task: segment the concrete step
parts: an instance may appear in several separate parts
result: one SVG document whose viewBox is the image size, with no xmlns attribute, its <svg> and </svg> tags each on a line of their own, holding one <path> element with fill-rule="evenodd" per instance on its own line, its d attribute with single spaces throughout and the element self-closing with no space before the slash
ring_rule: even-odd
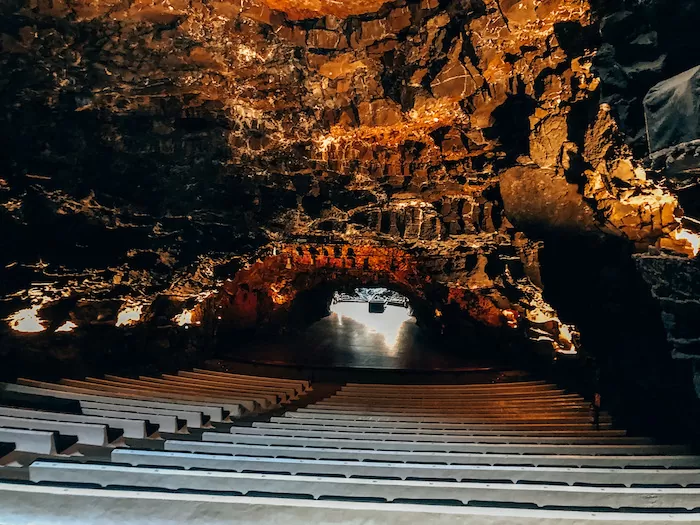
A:
<svg viewBox="0 0 700 525">
<path fill-rule="evenodd" d="M 571 452 L 559 454 L 547 454 L 543 452 L 534 452 L 530 454 L 508 453 L 413 452 L 409 454 L 401 450 L 344 449 L 325 447 L 309 447 L 255 444 L 237 444 L 226 442 L 207 442 L 172 440 L 166 440 L 162 447 L 167 451 L 189 452 L 270 457 L 283 457 L 305 459 L 322 459 L 365 462 L 434 463 L 477 465 L 524 465 L 549 466 L 637 468 L 645 467 L 681 468 L 700 467 L 700 457 L 689 455 L 584 455 Z"/>
<path fill-rule="evenodd" d="M 202 374 L 229 379 L 238 379 L 253 383 L 272 384 L 287 385 L 295 387 L 299 386 L 304 390 L 311 389 L 311 383 L 306 380 L 289 379 L 281 378 L 245 375 L 226 372 L 207 370 L 206 369 L 194 368 L 192 372 Z"/>
<path fill-rule="evenodd" d="M 603 468 L 470 465 L 454 465 L 419 463 L 396 463 L 365 461 L 342 461 L 284 458 L 230 456 L 215 454 L 119 449 L 113 449 L 112 461 L 131 465 L 228 470 L 242 472 L 257 472 L 324 475 L 329 476 L 393 478 L 400 479 L 436 479 L 462 481 L 507 481 L 513 483 L 523 482 L 607 485 L 674 485 L 679 486 L 700 485 L 700 468 L 683 469 L 675 468 Z M 695 462 L 700 466 L 700 457 Z"/>
<path fill-rule="evenodd" d="M 555 445 L 533 444 L 481 443 L 434 442 L 365 440 L 333 438 L 291 437 L 282 436 L 252 435 L 245 433 L 236 433 L 239 427 L 233 427 L 230 434 L 207 432 L 203 433 L 202 441 L 277 446 L 318 447 L 333 447 L 341 449 L 369 449 L 374 450 L 416 452 L 424 451 L 431 452 L 476 453 L 539 454 L 611 455 L 645 455 L 682 454 L 688 451 L 686 447 L 671 445 Z"/>
<path fill-rule="evenodd" d="M 428 429 L 477 430 L 504 430 L 517 432 L 561 430 L 563 431 L 596 430 L 591 422 L 570 424 L 542 423 L 529 424 L 525 423 L 492 423 L 486 424 L 480 423 L 472 424 L 455 421 L 447 422 L 435 421 L 435 418 L 427 420 L 422 418 L 406 421 L 404 417 L 392 418 L 380 417 L 344 418 L 338 419 L 316 414 L 306 417 L 302 413 L 286 412 L 282 417 L 272 417 L 269 421 L 282 422 L 286 424 L 303 425 L 311 424 L 316 425 L 332 425 L 352 427 L 369 427 L 405 429 L 423 428 Z M 601 425 L 602 430 L 610 430 L 611 423 L 607 422 Z"/>
<path fill-rule="evenodd" d="M 80 386 L 73 386 L 62 384 L 57 384 L 20 378 L 17 380 L 19 386 L 33 387 L 65 392 L 83 395 L 100 396 L 107 399 L 120 398 L 141 402 L 175 404 L 201 407 L 202 411 L 208 414 L 213 413 L 223 414 L 227 418 L 240 418 L 245 410 L 240 404 L 211 403 L 199 398 L 194 399 L 193 396 L 185 395 L 178 396 L 140 389 L 116 387 L 103 385 L 102 386 L 89 383 L 80 383 Z"/>
<path fill-rule="evenodd" d="M 314 476 L 297 476 L 269 474 L 181 470 L 72 463 L 60 463 L 40 461 L 29 466 L 30 481 L 60 483 L 89 483 L 104 486 L 125 486 L 141 488 L 183 489 L 210 492 L 218 491 L 235 492 L 245 495 L 256 493 L 311 495 L 315 499 L 325 497 L 362 498 L 380 498 L 388 502 L 400 500 L 421 500 L 426 502 L 451 500 L 467 505 L 472 502 L 487 501 L 497 504 L 507 503 L 530 504 L 539 507 L 549 506 L 626 508 L 651 509 L 657 508 L 691 510 L 700 505 L 700 488 L 661 488 L 591 487 L 552 485 L 521 485 L 490 483 L 368 479 L 355 479 Z"/>
<path fill-rule="evenodd" d="M 425 424 L 418 425 L 407 423 L 334 422 L 333 420 L 307 420 L 279 417 L 272 417 L 269 422 L 259 422 L 253 423 L 253 427 L 260 428 L 279 428 L 305 430 L 322 430 L 348 432 L 377 433 L 386 433 L 394 435 L 411 434 L 431 434 L 449 436 L 454 435 L 477 436 L 520 436 L 583 437 L 624 437 L 628 433 L 624 430 L 611 430 L 569 429 L 559 430 L 557 426 L 551 426 L 550 430 L 544 429 L 521 429 L 515 430 L 505 425 L 502 430 L 496 429 L 490 430 L 469 425 Z"/>
<path fill-rule="evenodd" d="M 559 436 L 495 435 L 450 435 L 428 434 L 397 434 L 377 432 L 368 433 L 362 432 L 324 430 L 311 430 L 277 427 L 272 425 L 263 427 L 255 426 L 251 428 L 241 427 L 232 427 L 231 432 L 242 434 L 310 438 L 393 441 L 469 443 L 545 444 L 598 445 L 652 445 L 654 441 L 648 438 L 618 436 L 573 436 L 565 437 Z"/>
<path fill-rule="evenodd" d="M 421 415 L 395 414 L 384 412 L 378 412 L 371 414 L 353 412 L 331 411 L 326 410 L 318 411 L 308 408 L 285 413 L 285 417 L 308 419 L 312 418 L 325 419 L 384 422 L 391 422 L 395 421 L 402 422 L 450 423 L 471 424 L 486 424 L 491 425 L 495 424 L 528 425 L 538 424 L 563 425 L 592 425 L 592 417 L 560 418 L 536 418 L 513 420 L 508 420 L 488 418 L 463 418 L 457 415 L 445 414 Z M 610 417 L 602 417 L 601 422 L 603 427 L 611 425 Z"/>
<path fill-rule="evenodd" d="M 401 525 L 420 523 L 435 525 L 453 524 L 457 522 L 473 525 L 500 525 L 516 523 L 520 525 L 579 525 L 583 524 L 626 525 L 637 523 L 644 525 L 657 525 L 673 523 L 697 523 L 700 517 L 699 513 L 639 512 L 598 512 L 571 510 L 548 510 L 499 507 L 426 505 L 398 503 L 375 503 L 351 501 L 319 501 L 266 497 L 249 497 L 192 493 L 161 492 L 127 489 L 118 490 L 0 483 L 0 505 L 7 523 L 26 523 L 26 516 L 32 516 L 32 525 L 74 525 L 79 522 L 100 525 L 142 522 L 196 525 L 230 524 L 234 518 L 237 525 L 255 525 L 281 523 L 288 525 L 307 525 L 311 523 Z"/>
<path fill-rule="evenodd" d="M 238 387 L 249 387 L 253 388 L 257 391 L 282 392 L 291 397 L 297 397 L 305 391 L 304 386 L 297 384 L 285 384 L 271 383 L 255 381 L 255 382 L 233 378 L 217 376 L 212 374 L 206 374 L 194 372 L 179 371 L 176 376 L 161 376 L 171 378 L 175 377 L 192 379 L 200 381 L 204 381 L 222 385 Z"/>
</svg>

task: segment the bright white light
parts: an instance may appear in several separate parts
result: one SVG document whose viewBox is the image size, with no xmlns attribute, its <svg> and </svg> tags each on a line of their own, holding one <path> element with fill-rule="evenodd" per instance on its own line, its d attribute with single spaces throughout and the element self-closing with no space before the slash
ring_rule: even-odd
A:
<svg viewBox="0 0 700 525">
<path fill-rule="evenodd" d="M 77 326 L 76 324 L 69 320 L 70 321 L 67 321 L 61 326 L 54 331 L 56 332 L 72 332 Z"/>
<path fill-rule="evenodd" d="M 187 326 L 193 324 L 199 325 L 201 323 L 197 320 L 196 324 L 193 320 L 193 315 L 194 311 L 186 309 L 179 314 L 175 316 L 172 320 L 180 326 Z"/>
<path fill-rule="evenodd" d="M 35 305 L 30 308 L 24 309 L 14 313 L 6 319 L 13 330 L 28 333 L 35 333 L 45 331 L 44 321 L 39 318 L 38 313 L 41 306 L 39 305 Z"/>
<path fill-rule="evenodd" d="M 181 326 L 192 324 L 192 311 L 186 309 L 179 314 L 175 316 L 172 320 Z"/>
<path fill-rule="evenodd" d="M 694 233 L 684 228 L 679 228 L 671 233 L 672 238 L 678 241 L 682 241 L 688 244 L 693 252 L 693 257 L 697 256 L 700 251 L 700 235 Z"/>
<path fill-rule="evenodd" d="M 395 346 L 403 324 L 412 319 L 407 308 L 392 306 L 387 306 L 384 313 L 369 313 L 368 303 L 364 302 L 340 302 L 331 305 L 331 312 L 337 315 L 339 325 L 342 325 L 342 317 L 346 317 L 354 320 L 359 323 L 364 325 L 370 333 L 377 333 L 383 337 L 386 345 L 391 351 Z"/>
<path fill-rule="evenodd" d="M 134 306 L 124 306 L 118 313 L 116 325 L 117 327 L 124 326 L 128 326 L 136 324 L 140 321 L 143 305 L 138 305 Z"/>
</svg>

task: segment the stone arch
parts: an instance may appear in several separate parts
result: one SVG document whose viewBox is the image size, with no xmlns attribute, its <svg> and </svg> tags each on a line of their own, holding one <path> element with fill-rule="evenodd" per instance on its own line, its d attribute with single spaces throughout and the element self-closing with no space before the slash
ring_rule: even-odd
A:
<svg viewBox="0 0 700 525">
<path fill-rule="evenodd" d="M 277 252 L 237 272 L 224 286 L 216 301 L 216 310 L 221 326 L 226 329 L 246 329 L 257 325 L 278 324 L 286 320 L 300 293 L 322 288 L 329 290 L 343 287 L 364 286 L 383 286 L 393 289 L 406 296 L 424 323 L 431 323 L 432 303 L 440 288 L 421 272 L 420 261 L 414 256 L 400 249 L 377 246 L 329 245 L 311 245 L 291 244 L 281 248 Z"/>
<path fill-rule="evenodd" d="M 298 328 L 323 316 L 294 318 L 300 295 L 319 292 L 314 308 L 324 308 L 330 292 L 340 287 L 381 286 L 393 289 L 409 299 L 418 323 L 423 326 L 460 339 L 477 339 L 493 347 L 517 341 L 527 344 L 534 342 L 548 352 L 573 349 L 571 341 L 553 309 L 543 301 L 539 289 L 520 281 L 507 282 L 489 277 L 487 254 L 477 253 L 471 262 L 470 253 L 455 254 L 404 249 L 376 244 L 331 244 L 299 242 L 268 247 L 268 255 L 238 271 L 227 280 L 220 292 L 202 307 L 202 315 L 215 314 L 214 325 L 219 336 L 241 332 L 269 331 L 291 326 Z M 445 280 L 445 266 L 463 266 L 463 271 L 454 273 Z"/>
</svg>

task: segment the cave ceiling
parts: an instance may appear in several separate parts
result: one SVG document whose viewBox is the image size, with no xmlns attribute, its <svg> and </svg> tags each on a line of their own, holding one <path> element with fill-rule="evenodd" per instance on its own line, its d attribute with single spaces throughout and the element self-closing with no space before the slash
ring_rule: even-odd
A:
<svg viewBox="0 0 700 525">
<path fill-rule="evenodd" d="M 676 196 L 644 168 L 603 89 L 594 64 L 601 41 L 598 15 L 588 0 L 428 0 L 381 2 L 374 0 L 13 0 L 0 5 L 0 98 L 4 147 L 0 176 L 0 222 L 3 226 L 0 317 L 38 307 L 47 312 L 44 328 L 116 323 L 121 319 L 186 324 L 204 317 L 204 306 L 223 309 L 236 320 L 250 314 L 247 293 L 257 293 L 270 312 L 289 303 L 300 289 L 299 274 L 314 280 L 351 275 L 360 283 L 392 283 L 427 301 L 453 303 L 487 325 L 511 326 L 521 318 L 546 327 L 553 342 L 562 336 L 557 314 L 542 298 L 538 258 L 540 232 L 618 238 L 630 242 L 639 252 L 655 246 L 685 256 L 694 256 L 693 237 L 680 228 L 681 207 Z M 395 268 L 396 259 L 411 268 L 413 278 Z"/>
</svg>

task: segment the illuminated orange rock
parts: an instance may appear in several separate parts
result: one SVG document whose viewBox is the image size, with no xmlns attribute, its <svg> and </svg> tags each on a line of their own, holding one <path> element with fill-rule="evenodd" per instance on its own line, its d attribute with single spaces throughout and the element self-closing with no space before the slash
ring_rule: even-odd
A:
<svg viewBox="0 0 700 525">
<path fill-rule="evenodd" d="M 317 18 L 327 15 L 331 15 L 343 18 L 349 16 L 362 14 L 377 11 L 385 2 L 378 0 L 354 0 L 346 2 L 339 2 L 331 0 L 263 0 L 270 8 L 285 12 L 290 19 L 295 20 L 300 20 L 306 18 Z"/>
<path fill-rule="evenodd" d="M 538 260 L 528 261 L 530 282 L 508 269 L 517 254 L 518 235 L 530 235 L 533 224 L 548 234 L 593 233 L 629 240 L 641 252 L 651 245 L 693 257 L 697 251 L 695 234 L 677 227 L 681 211 L 676 197 L 641 167 L 614 117 L 634 109 L 598 105 L 601 83 L 593 64 L 599 36 L 590 0 L 486 0 L 482 2 L 281 0 L 33 0 L 3 4 L 0 10 L 8 29 L 0 38 L 0 65 L 8 80 L 3 90 L 7 111 L 2 126 L 10 155 L 0 186 L 3 225 L 11 224 L 10 240 L 40 237 L 48 247 L 7 252 L 8 281 L 18 285 L 7 293 L 27 304 L 44 293 L 52 303 L 75 298 L 96 302 L 137 297 L 147 305 L 166 295 L 178 308 L 160 317 L 184 327 L 218 317 L 202 294 L 222 289 L 221 275 L 233 277 L 220 301 L 222 321 L 251 326 L 289 308 L 300 291 L 332 279 L 369 283 L 383 281 L 435 302 L 430 312 L 449 303 L 488 326 L 503 326 L 526 310 L 540 308 L 538 291 L 517 297 L 533 283 L 540 285 Z M 119 313 L 95 309 L 82 323 L 114 323 Z M 270 243 L 285 248 L 257 263 L 254 257 Z M 227 269 L 249 264 L 237 273 Z"/>
</svg>

